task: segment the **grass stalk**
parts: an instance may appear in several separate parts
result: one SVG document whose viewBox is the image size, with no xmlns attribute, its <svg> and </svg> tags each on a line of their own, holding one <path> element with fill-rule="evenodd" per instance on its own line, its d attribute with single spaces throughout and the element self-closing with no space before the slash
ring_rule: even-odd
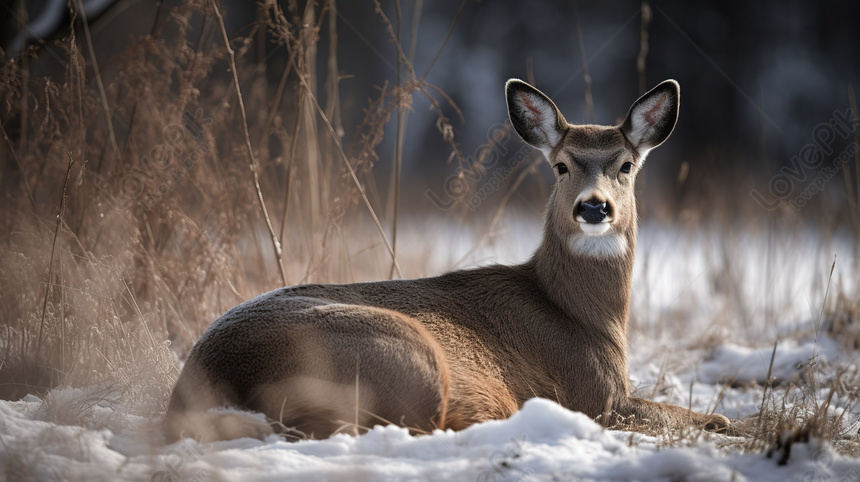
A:
<svg viewBox="0 0 860 482">
<path fill-rule="evenodd" d="M 814 365 L 818 363 L 819 351 L 818 343 L 820 332 L 821 322 L 826 305 L 826 303 L 830 290 L 833 274 L 835 267 L 837 257 L 835 254 L 828 277 L 824 296 L 816 323 L 814 329 L 814 336 L 813 355 L 811 363 Z M 816 382 L 814 374 L 810 378 L 813 394 L 816 390 Z"/>
<path fill-rule="evenodd" d="M 74 164 L 71 152 L 67 152 L 69 160 L 67 168 L 60 201 L 58 211 L 52 244 L 48 274 L 42 307 L 36 351 L 33 358 L 36 362 L 39 357 L 42 345 L 45 326 L 45 319 L 48 300 L 51 290 L 52 281 L 54 276 L 54 267 L 56 251 L 56 247 L 65 212 L 67 191 L 71 170 Z"/>
<path fill-rule="evenodd" d="M 20 127 L 19 148 L 20 152 L 26 152 L 28 138 L 29 116 L 29 91 L 30 85 L 29 74 L 29 57 L 27 51 L 27 34 L 28 12 L 26 6 L 27 0 L 19 0 L 18 3 L 19 39 L 22 51 L 19 55 L 21 66 L 21 77 L 22 93 L 20 101 L 21 117 Z"/>
<path fill-rule="evenodd" d="M 302 98 L 302 92 L 300 91 L 297 106 L 298 110 L 294 127 L 293 134 L 290 140 L 289 157 L 287 160 L 286 173 L 286 178 L 284 182 L 285 194 L 284 192 L 283 215 L 281 225 L 281 239 L 286 240 L 286 228 L 288 221 L 292 191 L 293 175 L 296 168 L 296 155 L 297 141 L 301 126 L 302 112 L 304 106 L 304 102 Z"/>
<path fill-rule="evenodd" d="M 35 199 L 33 195 L 33 191 L 29 183 L 28 177 L 23 165 L 16 152 L 15 148 L 10 139 L 3 125 L 3 122 L 0 122 L 0 132 L 5 142 L 18 169 L 27 197 L 27 198 L 34 213 L 36 212 L 36 206 Z"/>
<path fill-rule="evenodd" d="M 316 55 L 317 51 L 316 36 L 314 27 L 316 23 L 314 2 L 307 2 L 302 17 L 303 26 L 300 34 L 298 43 L 301 47 L 303 56 L 301 66 L 293 66 L 302 82 L 302 88 L 306 91 L 300 98 L 304 103 L 301 120 L 303 124 L 305 145 L 304 160 L 307 171 L 309 220 L 311 237 L 314 241 L 311 246 L 319 246 L 317 235 L 325 229 L 320 227 L 322 215 L 325 211 L 324 207 L 326 187 L 321 176 L 321 166 L 322 162 L 317 122 L 311 104 L 315 102 L 317 90 Z M 316 251 L 311 248 L 312 255 L 308 263 L 313 263 L 314 255 Z M 325 255 L 319 253 L 320 259 Z"/>
<path fill-rule="evenodd" d="M 397 85 L 396 129 L 394 162 L 393 185 L 394 190 L 393 194 L 392 239 L 391 241 L 393 253 L 392 260 L 396 259 L 400 192 L 402 165 L 402 160 L 404 129 L 403 121 L 405 118 L 403 104 L 402 59 L 402 55 L 397 55 L 396 69 Z M 400 51 L 401 39 L 401 30 L 402 18 L 401 5 L 399 0 L 395 0 L 396 22 L 396 36 L 395 40 L 398 46 L 398 51 Z M 393 260 L 388 278 L 392 278 L 395 270 Z"/>
<path fill-rule="evenodd" d="M 641 8 L 640 41 L 640 49 L 637 58 L 637 70 L 639 81 L 639 96 L 643 95 L 646 91 L 647 87 L 646 68 L 646 62 L 649 49 L 649 25 L 652 19 L 652 13 L 650 5 L 647 1 L 643 1 Z"/>
<path fill-rule="evenodd" d="M 573 8 L 580 54 L 582 61 L 583 78 L 585 83 L 585 98 L 586 108 L 590 122 L 594 123 L 594 113 L 592 91 L 592 80 L 588 68 L 588 61 L 584 44 L 584 40 L 578 9 L 578 0 L 573 0 Z"/>
<path fill-rule="evenodd" d="M 454 17 L 450 26 L 447 34 L 442 44 L 436 54 L 434 58 L 429 65 L 425 72 L 420 79 L 426 79 L 426 78 L 432 70 L 435 64 L 441 56 L 444 49 L 452 35 L 455 27 L 464 8 L 467 2 L 463 0 L 460 5 Z"/>
<path fill-rule="evenodd" d="M 354 414 L 355 426 L 359 428 L 359 416 L 360 394 L 360 353 L 356 351 L 356 362 L 355 385 L 355 409 Z M 358 433 L 356 430 L 356 436 Z"/>
<path fill-rule="evenodd" d="M 283 72 L 270 107 L 266 120 L 260 142 L 259 150 L 263 149 L 263 144 L 267 141 L 275 117 L 280 108 L 281 101 L 288 77 L 292 70 L 293 61 L 293 57 L 295 54 L 295 49 L 290 49 L 289 58 Z"/>
<path fill-rule="evenodd" d="M 283 204 L 280 237 L 282 247 L 286 242 L 286 228 L 288 220 L 291 194 L 292 192 L 292 178 L 295 167 L 295 156 L 297 144 L 297 137 L 300 129 L 301 109 L 304 106 L 300 98 L 297 107 L 299 110 L 294 127 L 293 134 L 290 140 L 289 156 L 285 161 L 284 200 Z M 293 66 L 296 50 L 295 48 L 290 48 L 289 57 L 276 90 L 275 97 L 270 108 L 266 121 L 259 149 L 261 150 L 264 142 L 268 140 L 272 124 L 279 108 L 286 83 Z"/>
<path fill-rule="evenodd" d="M 640 49 L 637 58 L 636 67 L 639 78 L 639 96 L 643 95 L 648 87 L 646 75 L 647 57 L 649 50 L 649 26 L 652 19 L 652 11 L 650 5 L 647 1 L 643 1 L 641 8 L 640 39 Z M 640 173 L 637 189 L 640 192 L 645 192 L 648 184 L 648 170 L 645 170 Z M 648 205 L 644 196 L 637 196 L 639 200 L 638 205 L 640 216 L 646 216 Z"/>
<path fill-rule="evenodd" d="M 829 294 L 832 278 L 835 267 L 837 256 L 835 255 L 830 269 L 826 286 L 825 293 L 816 323 L 814 336 L 816 347 L 819 336 L 821 321 L 826 304 L 826 301 Z"/>
<path fill-rule="evenodd" d="M 529 84 L 535 86 L 537 85 L 534 73 L 533 64 L 533 56 L 526 56 L 526 78 Z"/>
<path fill-rule="evenodd" d="M 89 27 L 87 16 L 81 0 L 75 0 L 76 7 L 79 13 L 83 26 L 85 37 L 93 68 L 95 78 L 99 92 L 103 112 L 109 135 L 109 139 L 114 153 L 118 155 L 120 151 L 119 150 L 113 126 L 112 112 L 109 105 L 96 56 Z"/>
<path fill-rule="evenodd" d="M 334 128 L 340 141 L 344 135 L 344 129 L 342 124 L 340 99 L 339 92 L 339 85 L 340 75 L 337 58 L 338 41 L 337 26 L 337 11 L 336 0 L 328 0 L 328 29 L 329 37 L 328 66 L 328 78 L 326 83 L 327 91 L 327 103 L 325 111 L 327 116 L 332 122 Z"/>
<path fill-rule="evenodd" d="M 402 170 L 403 145 L 409 112 L 403 108 L 402 102 L 403 98 L 402 64 L 405 63 L 411 76 L 415 77 L 412 66 L 417 45 L 417 38 L 422 8 L 422 0 L 417 0 L 413 6 L 413 12 L 408 49 L 405 60 L 401 54 L 401 8 L 399 0 L 395 4 L 397 16 L 396 41 L 398 46 L 397 67 L 397 83 L 399 92 L 397 108 L 397 125 L 395 145 L 395 167 L 392 174 L 393 196 L 391 203 L 393 207 L 392 222 L 392 244 L 396 255 L 397 247 L 397 238 Z M 389 278 L 393 278 L 394 272 L 393 262 L 389 274 Z"/>
<path fill-rule="evenodd" d="M 242 130 L 247 151 L 249 166 L 252 173 L 254 186 L 261 213 L 264 219 L 271 238 L 274 254 L 279 267 L 283 286 L 289 285 L 282 257 L 282 250 L 268 214 L 260 184 L 258 171 L 259 167 L 256 161 L 251 144 L 245 107 L 238 77 L 234 51 L 231 46 L 222 15 L 216 0 L 210 0 L 214 12 L 217 18 L 228 55 L 232 75 L 242 121 Z"/>
<path fill-rule="evenodd" d="M 763 419 L 766 403 L 770 394 L 769 389 L 772 394 L 772 371 L 779 340 L 777 338 L 774 342 L 772 353 L 769 364 L 765 382 L 764 390 L 762 396 L 762 401 L 758 416 L 757 428 L 754 435 L 758 438 L 763 438 Z"/>
<path fill-rule="evenodd" d="M 860 148 L 855 151 L 855 187 L 853 191 L 855 196 L 851 202 L 851 211 L 855 229 L 855 259 L 860 266 Z M 850 105 L 852 114 L 853 134 L 853 139 L 856 146 L 860 146 L 860 129 L 856 120 L 860 119 L 853 85 L 849 84 L 848 91 Z M 846 186 L 850 184 L 850 169 L 846 169 L 847 163 L 843 165 L 846 175 Z"/>
</svg>

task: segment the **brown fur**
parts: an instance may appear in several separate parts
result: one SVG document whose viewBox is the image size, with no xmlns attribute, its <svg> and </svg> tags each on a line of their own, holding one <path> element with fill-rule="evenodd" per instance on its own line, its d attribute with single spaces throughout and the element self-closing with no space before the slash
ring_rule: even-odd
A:
<svg viewBox="0 0 860 482">
<path fill-rule="evenodd" d="M 677 84 L 668 80 L 638 100 L 621 127 L 569 125 L 548 98 L 525 83 L 510 80 L 507 91 L 512 123 L 524 140 L 544 151 L 553 166 L 563 162 L 569 172 L 561 173 L 548 202 L 544 240 L 531 260 L 519 266 L 491 266 L 452 272 L 430 278 L 341 285 L 307 285 L 277 289 L 235 307 L 216 321 L 196 344 L 174 389 L 165 426 L 168 440 L 200 432 L 206 410 L 221 406 L 233 406 L 262 412 L 269 418 L 319 438 L 328 436 L 350 423 L 356 429 L 390 421 L 420 432 L 440 428 L 462 429 L 474 423 L 511 416 L 529 397 L 545 397 L 610 425 L 639 430 L 694 425 L 713 430 L 725 430 L 729 421 L 721 415 L 707 415 L 630 396 L 627 363 L 627 324 L 637 225 L 633 181 L 648 151 L 665 140 L 674 126 L 678 104 Z M 608 203 L 611 241 L 605 244 L 606 235 L 586 236 L 586 226 L 575 219 L 579 203 L 592 198 Z M 234 436 L 236 430 L 211 428 L 212 420 L 206 431 L 213 438 Z M 618 173 L 625 161 L 635 163 L 630 174 Z"/>
</svg>

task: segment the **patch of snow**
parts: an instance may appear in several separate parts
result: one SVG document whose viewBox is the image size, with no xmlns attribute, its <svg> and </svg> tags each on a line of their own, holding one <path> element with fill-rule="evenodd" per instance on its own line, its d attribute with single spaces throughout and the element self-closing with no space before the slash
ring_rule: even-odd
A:
<svg viewBox="0 0 860 482">
<path fill-rule="evenodd" d="M 832 361 L 837 358 L 839 349 L 838 343 L 828 337 L 821 337 L 818 341 L 808 340 L 801 342 L 791 339 L 782 340 L 777 344 L 776 353 L 773 352 L 773 347 L 755 349 L 728 342 L 715 347 L 707 360 L 703 362 L 699 368 L 699 374 L 703 382 L 713 384 L 728 381 L 739 383 L 754 381 L 761 385 L 766 384 L 768 371 L 773 357 L 771 376 L 781 382 L 787 382 L 805 372 L 811 365 Z"/>
</svg>

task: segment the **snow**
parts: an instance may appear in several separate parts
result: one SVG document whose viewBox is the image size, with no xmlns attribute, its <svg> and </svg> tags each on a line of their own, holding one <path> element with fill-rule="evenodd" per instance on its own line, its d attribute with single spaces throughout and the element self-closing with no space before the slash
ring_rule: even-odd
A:
<svg viewBox="0 0 860 482">
<path fill-rule="evenodd" d="M 379 426 L 362 436 L 337 435 L 327 440 L 290 442 L 276 436 L 201 444 L 189 439 L 164 447 L 160 432 L 160 416 L 153 415 L 152 400 L 130 400 L 110 387 L 57 387 L 42 398 L 30 395 L 19 401 L 0 401 L 0 481 L 7 480 L 299 480 L 360 480 L 499 481 L 530 480 L 707 481 L 860 480 L 860 459 L 840 455 L 832 445 L 817 439 L 793 445 L 786 466 L 762 453 L 742 453 L 730 447 L 742 440 L 720 435 L 690 432 L 680 441 L 667 435 L 656 437 L 620 431 L 607 431 L 579 412 L 568 411 L 550 400 L 532 399 L 508 420 L 486 422 L 459 432 L 437 430 L 429 435 L 411 436 L 404 428 Z M 833 252 L 838 253 L 837 275 L 852 265 L 850 250 L 837 239 L 830 244 L 806 235 L 781 241 L 768 247 L 774 268 L 763 268 L 766 249 L 749 230 L 729 235 L 737 244 L 723 243 L 712 233 L 694 233 L 646 224 L 641 233 L 634 285 L 630 351 L 630 376 L 638 396 L 741 418 L 757 414 L 762 405 L 763 388 L 775 343 L 778 339 L 771 376 L 776 379 L 769 397 L 787 409 L 827 398 L 831 381 L 839 370 L 857 366 L 858 353 L 816 327 Z M 460 265 L 497 261 L 522 261 L 536 245 L 540 235 L 539 217 L 513 225 L 501 239 L 476 251 Z M 450 245 L 420 247 L 420 243 L 442 243 L 433 237 L 414 237 L 418 252 L 427 253 L 429 272 L 441 272 L 462 259 L 474 245 L 475 235 L 456 231 L 448 238 Z M 844 414 L 843 433 L 857 441 L 860 415 L 849 393 L 833 394 L 829 414 Z M 848 273 L 833 290 L 856 294 L 858 277 Z M 802 383 L 810 376 L 824 381 L 813 388 Z M 789 256 L 793 252 L 815 252 L 814 256 Z M 726 274 L 736 284 L 726 284 L 720 273 Z M 768 313 L 773 314 L 771 323 L 761 323 Z M 759 296 L 769 286 L 768 296 Z"/>
<path fill-rule="evenodd" d="M 762 385 L 766 384 L 768 372 L 772 358 L 771 376 L 779 381 L 789 381 L 803 373 L 811 364 L 832 362 L 838 357 L 839 344 L 827 336 L 817 340 L 808 340 L 800 342 L 791 338 L 778 343 L 775 354 L 771 348 L 756 349 L 731 343 L 726 343 L 715 348 L 710 358 L 700 365 L 699 374 L 705 383 L 719 383 L 725 381 L 733 381 L 737 383 L 754 381 Z"/>
<path fill-rule="evenodd" d="M 44 403 L 31 396 L 28 401 L 0 402 L 0 425 L 3 449 L 0 460 L 8 481 L 28 476 L 44 480 L 212 480 L 417 480 L 440 481 L 467 480 L 626 480 L 781 481 L 800 476 L 802 480 L 823 480 L 842 477 L 853 481 L 860 473 L 860 461 L 838 455 L 831 447 L 816 442 L 794 445 L 787 465 L 781 466 L 764 454 L 723 454 L 713 443 L 714 436 L 702 436 L 694 446 L 674 448 L 661 447 L 657 438 L 605 430 L 581 413 L 568 411 L 549 400 L 533 399 L 508 420 L 487 422 L 459 432 L 439 430 L 424 436 L 410 436 L 406 429 L 382 425 L 359 437 L 340 434 L 326 440 L 289 442 L 272 435 L 265 440 L 243 439 L 200 445 L 190 438 L 153 452 L 138 446 L 130 450 L 123 442 L 142 426 L 102 428 L 61 425 L 40 420 L 45 416 Z M 34 470 L 28 474 L 17 470 L 26 467 Z M 631 436 L 636 437 L 636 445 L 627 444 Z"/>
</svg>

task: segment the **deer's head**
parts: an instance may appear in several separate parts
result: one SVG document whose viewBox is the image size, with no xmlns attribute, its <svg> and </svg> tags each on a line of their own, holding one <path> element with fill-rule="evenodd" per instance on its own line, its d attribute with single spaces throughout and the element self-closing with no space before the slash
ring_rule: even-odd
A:
<svg viewBox="0 0 860 482">
<path fill-rule="evenodd" d="M 674 129 L 679 109 L 679 84 L 673 80 L 666 80 L 634 102 L 623 122 L 618 126 L 574 125 L 567 122 L 556 106 L 546 95 L 523 81 L 512 79 L 506 83 L 506 95 L 509 114 L 513 127 L 525 142 L 542 151 L 554 171 L 556 183 L 548 204 L 547 220 L 549 227 L 565 242 L 573 254 L 591 257 L 606 258 L 624 255 L 631 248 L 629 240 L 635 239 L 637 217 L 634 193 L 634 181 L 650 150 L 664 142 Z"/>
</svg>

